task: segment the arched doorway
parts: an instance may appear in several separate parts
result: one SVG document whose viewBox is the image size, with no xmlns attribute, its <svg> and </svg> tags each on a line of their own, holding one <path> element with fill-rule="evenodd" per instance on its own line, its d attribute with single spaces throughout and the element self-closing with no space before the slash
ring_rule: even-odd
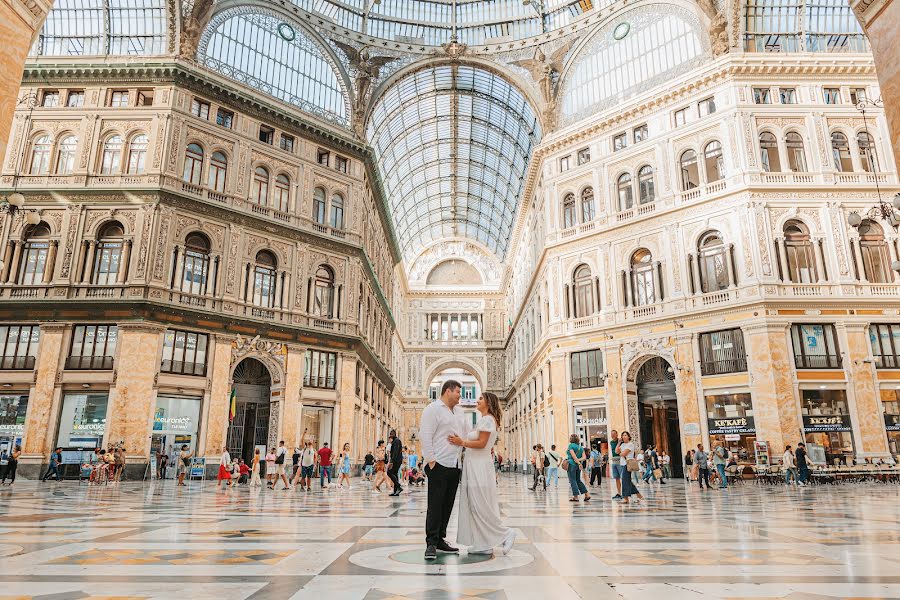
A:
<svg viewBox="0 0 900 600">
<path fill-rule="evenodd" d="M 235 392 L 235 416 L 229 425 L 226 444 L 229 452 L 233 458 L 243 458 L 245 462 L 250 463 L 256 447 L 260 448 L 261 455 L 265 456 L 268 442 L 271 407 L 271 375 L 263 363 L 253 358 L 244 358 L 235 368 L 233 375 L 233 384 Z"/>
<path fill-rule="evenodd" d="M 658 356 L 649 359 L 641 365 L 635 377 L 637 390 L 638 420 L 640 431 L 640 441 L 643 448 L 655 444 L 660 454 L 667 453 L 671 459 L 670 466 L 673 477 L 683 477 L 682 452 L 674 370 L 664 358 Z"/>
</svg>

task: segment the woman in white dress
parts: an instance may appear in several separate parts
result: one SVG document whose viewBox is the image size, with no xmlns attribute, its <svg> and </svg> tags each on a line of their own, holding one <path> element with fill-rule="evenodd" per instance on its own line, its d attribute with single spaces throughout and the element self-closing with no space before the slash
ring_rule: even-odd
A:
<svg viewBox="0 0 900 600">
<path fill-rule="evenodd" d="M 497 396 L 485 391 L 479 398 L 476 407 L 480 415 L 474 430 L 470 432 L 465 440 L 455 435 L 449 437 L 450 443 L 466 448 L 459 490 L 460 495 L 457 542 L 469 547 L 468 554 L 492 554 L 495 546 L 500 546 L 504 556 L 511 550 L 515 539 L 515 533 L 501 524 L 494 467 L 491 450 L 496 440 L 501 413 Z"/>
</svg>

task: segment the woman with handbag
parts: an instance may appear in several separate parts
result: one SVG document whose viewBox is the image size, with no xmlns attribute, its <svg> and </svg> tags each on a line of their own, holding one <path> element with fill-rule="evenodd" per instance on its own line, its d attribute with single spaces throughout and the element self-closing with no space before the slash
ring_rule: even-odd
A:
<svg viewBox="0 0 900 600">
<path fill-rule="evenodd" d="M 570 443 L 566 452 L 567 472 L 568 478 L 572 492 L 572 497 L 569 502 L 578 502 L 578 495 L 584 495 L 584 501 L 590 501 L 590 495 L 581 477 L 582 463 L 585 454 L 584 449 L 579 443 L 579 436 L 573 433 L 570 437 Z"/>
<path fill-rule="evenodd" d="M 179 459 L 177 467 L 178 486 L 185 486 L 184 481 L 189 468 L 190 468 L 192 454 L 189 450 L 187 445 L 183 444 L 179 453 Z"/>
<path fill-rule="evenodd" d="M 640 503 L 644 498 L 637 489 L 634 483 L 632 475 L 640 469 L 639 464 L 635 456 L 636 449 L 629 432 L 625 431 L 620 436 L 620 441 L 618 448 L 621 464 L 625 469 L 627 476 L 622 478 L 622 496 L 623 500 L 626 504 L 631 503 L 631 496 L 637 496 L 635 503 Z"/>
</svg>

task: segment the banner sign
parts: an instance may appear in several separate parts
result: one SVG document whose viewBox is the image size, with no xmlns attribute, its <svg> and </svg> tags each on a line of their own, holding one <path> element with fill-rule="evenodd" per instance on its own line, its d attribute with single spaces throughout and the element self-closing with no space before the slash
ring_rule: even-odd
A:
<svg viewBox="0 0 900 600">
<path fill-rule="evenodd" d="M 712 418 L 708 419 L 709 435 L 724 435 L 755 434 L 755 428 L 754 417 L 744 417 L 720 418 Z"/>
<path fill-rule="evenodd" d="M 822 416 L 814 415 L 803 415 L 803 425 L 806 433 L 827 432 L 836 432 L 851 431 L 850 415 L 826 415 Z"/>
<path fill-rule="evenodd" d="M 198 477 L 202 479 L 205 477 L 205 457 L 192 457 L 190 467 L 190 480 Z"/>
</svg>

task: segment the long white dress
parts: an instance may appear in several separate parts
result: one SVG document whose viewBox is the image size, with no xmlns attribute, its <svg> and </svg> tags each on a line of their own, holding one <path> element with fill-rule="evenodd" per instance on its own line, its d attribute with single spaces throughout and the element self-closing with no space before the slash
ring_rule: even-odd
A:
<svg viewBox="0 0 900 600">
<path fill-rule="evenodd" d="M 483 449 L 467 448 L 465 451 L 460 486 L 457 542 L 468 547 L 469 553 L 487 553 L 515 535 L 513 531 L 505 527 L 501 523 L 494 466 L 491 451 L 497 437 L 497 428 L 494 419 L 490 414 L 479 418 L 474 430 L 468 434 L 468 440 L 477 440 L 483 430 L 491 433 L 488 442 Z"/>
</svg>

